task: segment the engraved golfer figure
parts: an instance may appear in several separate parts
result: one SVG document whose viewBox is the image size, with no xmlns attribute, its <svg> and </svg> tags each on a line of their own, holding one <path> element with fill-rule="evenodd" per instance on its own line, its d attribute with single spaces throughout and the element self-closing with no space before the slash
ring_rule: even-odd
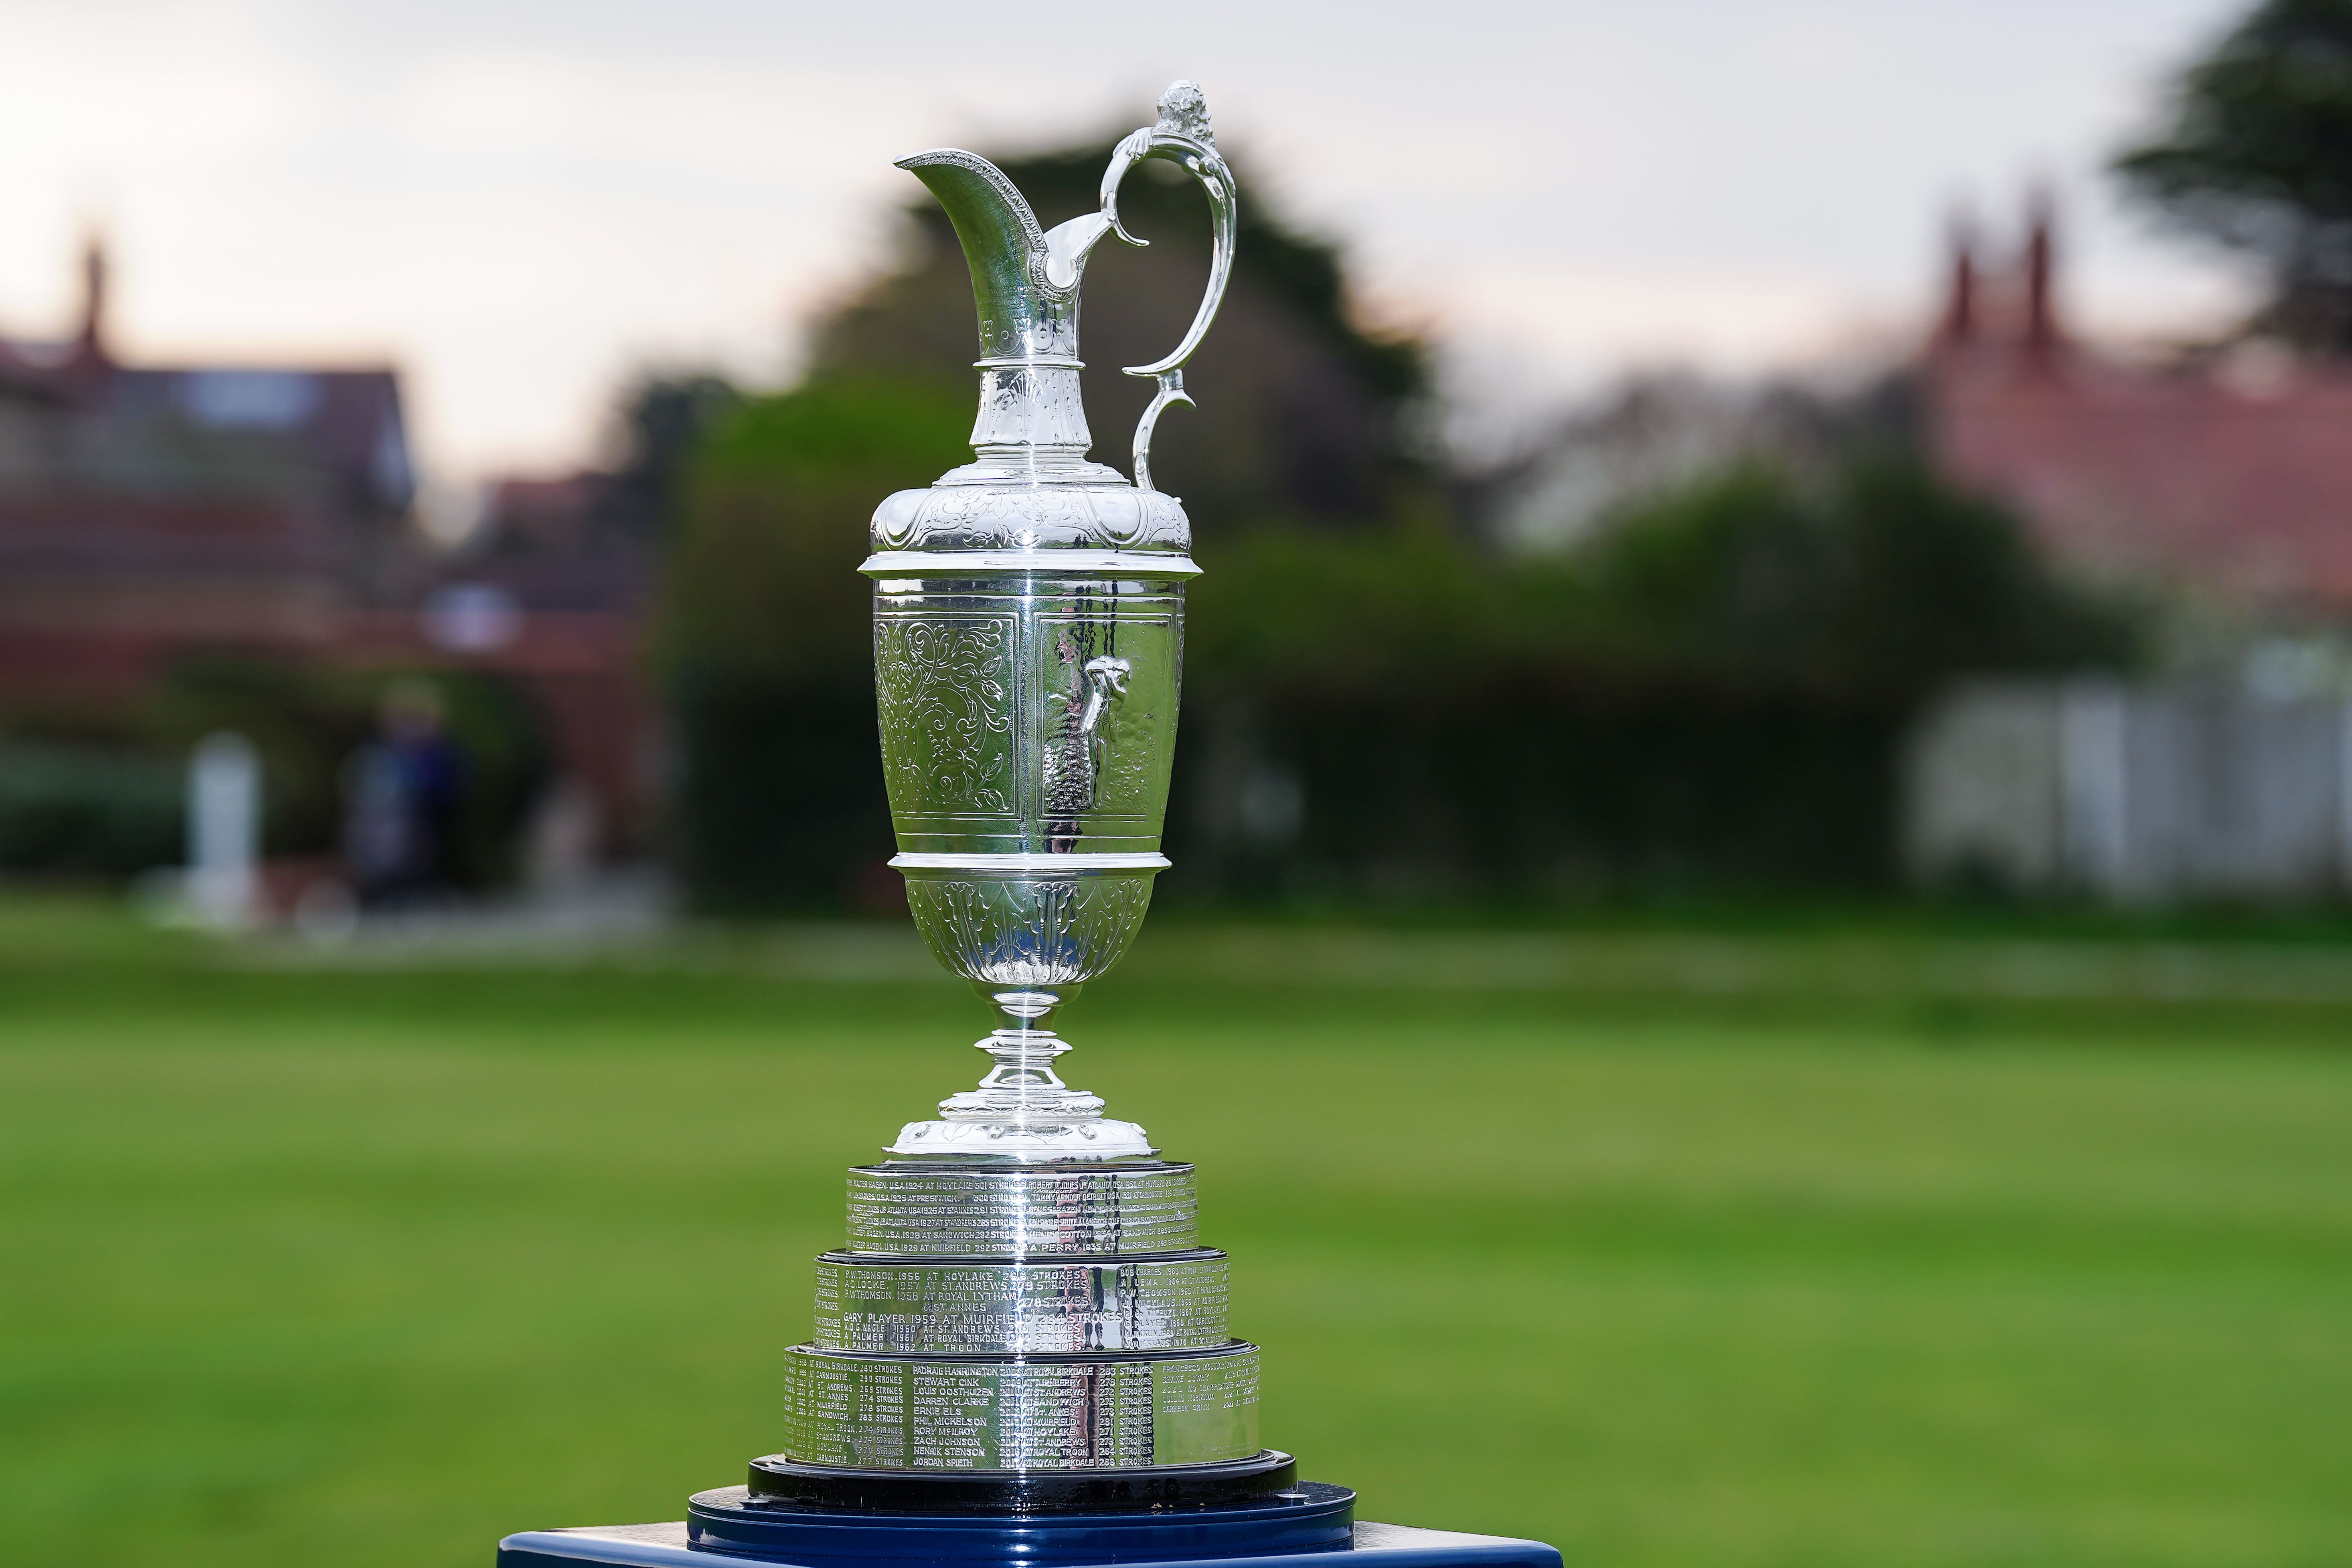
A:
<svg viewBox="0 0 2352 1568">
<path fill-rule="evenodd" d="M 1110 702 L 1125 696 L 1132 667 L 1128 659 L 1105 654 L 1081 662 L 1079 652 L 1066 632 L 1056 637 L 1055 655 L 1070 672 L 1070 689 L 1050 695 L 1062 706 L 1042 755 L 1044 793 L 1053 838 L 1075 841 L 1079 832 L 1078 816 L 1096 808 L 1105 742 L 1099 730 Z"/>
</svg>

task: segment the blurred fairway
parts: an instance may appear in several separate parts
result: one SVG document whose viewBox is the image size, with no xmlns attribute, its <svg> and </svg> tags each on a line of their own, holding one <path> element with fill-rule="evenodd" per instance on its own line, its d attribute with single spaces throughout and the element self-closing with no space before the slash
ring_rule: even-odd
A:
<svg viewBox="0 0 2352 1568">
<path fill-rule="evenodd" d="M 1071 1076 L 1202 1168 L 1205 1239 L 1234 1253 L 1234 1327 L 1267 1346 L 1266 1437 L 1362 1493 L 1362 1517 L 1549 1539 L 1577 1565 L 2352 1563 L 2352 947 L 1958 938 L 1844 929 L 1810 936 L 1232 931 L 1167 921 L 1070 1016 Z M 687 1492 L 738 1481 L 744 1458 L 775 1447 L 782 1348 L 807 1332 L 812 1255 L 840 1239 L 842 1171 L 979 1069 L 980 1008 L 892 927 L 704 936 L 569 962 L 467 942 L 313 955 L 153 936 L 92 905 L 0 903 L 0 1542 L 18 1566 L 484 1568 L 500 1533 L 549 1525 L 680 1518 Z"/>
</svg>

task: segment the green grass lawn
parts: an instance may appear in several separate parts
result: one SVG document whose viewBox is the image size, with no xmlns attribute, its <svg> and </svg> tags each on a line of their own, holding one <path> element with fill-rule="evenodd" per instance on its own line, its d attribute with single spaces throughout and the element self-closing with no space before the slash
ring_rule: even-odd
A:
<svg viewBox="0 0 2352 1568">
<path fill-rule="evenodd" d="M 1363 1517 L 1547 1538 L 1578 1565 L 2352 1563 L 2352 947 L 1840 935 L 1234 931 L 1174 921 L 1069 1015 L 1070 1075 L 1202 1167 L 1205 1240 L 1234 1254 L 1234 1327 L 1266 1346 L 1265 1434 L 1314 1476 L 1355 1486 Z M 12 1565 L 484 1565 L 498 1535 L 548 1525 L 666 1519 L 777 1444 L 782 1350 L 808 1331 L 811 1256 L 840 1239 L 842 1171 L 977 1072 L 981 1009 L 891 930 L 719 936 L 572 964 L 472 952 L 310 958 L 143 935 L 102 910 L 20 900 L 0 907 L 0 1535 Z"/>
</svg>

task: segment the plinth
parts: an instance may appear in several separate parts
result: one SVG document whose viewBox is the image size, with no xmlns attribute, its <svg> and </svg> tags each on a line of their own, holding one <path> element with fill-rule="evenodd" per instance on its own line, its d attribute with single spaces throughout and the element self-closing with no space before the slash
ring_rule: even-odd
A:
<svg viewBox="0 0 2352 1568">
<path fill-rule="evenodd" d="M 1148 1521 L 1140 1529 L 1125 1518 L 1120 1534 L 1089 1533 L 1083 1524 L 1068 1521 L 1024 1532 L 1008 1530 L 1001 1518 L 938 1516 L 922 1533 L 901 1533 L 885 1521 L 864 1527 L 844 1521 L 830 1537 L 810 1537 L 808 1546 L 765 1554 L 722 1548 L 694 1540 L 688 1521 L 531 1531 L 509 1536 L 499 1543 L 498 1568 L 572 1568 L 584 1563 L 623 1568 L 713 1568 L 712 1552 L 824 1568 L 835 1564 L 919 1563 L 1119 1563 L 1124 1568 L 1171 1568 L 1211 1561 L 1224 1568 L 1267 1568 L 1293 1564 L 1303 1552 L 1349 1552 L 1366 1568 L 1562 1568 L 1559 1552 L 1538 1542 L 1364 1522 L 1353 1524 L 1341 1538 L 1314 1547 L 1265 1550 L 1234 1536 L 1207 1550 L 1182 1521 Z"/>
</svg>

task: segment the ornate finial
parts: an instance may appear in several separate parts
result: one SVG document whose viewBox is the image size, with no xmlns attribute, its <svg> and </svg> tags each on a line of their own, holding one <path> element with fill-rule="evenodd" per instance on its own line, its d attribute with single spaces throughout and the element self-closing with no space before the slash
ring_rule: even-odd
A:
<svg viewBox="0 0 2352 1568">
<path fill-rule="evenodd" d="M 1160 133 L 1180 135 L 1209 146 L 1214 146 L 1213 133 L 1203 92 L 1198 84 L 1189 79 L 1178 79 L 1166 89 L 1158 101 L 1159 117 L 1155 129 Z"/>
</svg>

